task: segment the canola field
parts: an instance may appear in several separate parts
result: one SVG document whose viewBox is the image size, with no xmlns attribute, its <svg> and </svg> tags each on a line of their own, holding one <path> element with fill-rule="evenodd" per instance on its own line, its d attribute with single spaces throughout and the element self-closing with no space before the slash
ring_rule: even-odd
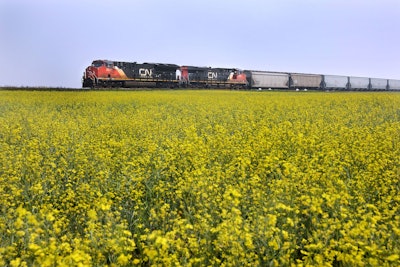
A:
<svg viewBox="0 0 400 267">
<path fill-rule="evenodd" d="M 400 93 L 256 92 L 219 91 L 58 92 L 0 91 L 0 266 L 400 266 Z"/>
</svg>

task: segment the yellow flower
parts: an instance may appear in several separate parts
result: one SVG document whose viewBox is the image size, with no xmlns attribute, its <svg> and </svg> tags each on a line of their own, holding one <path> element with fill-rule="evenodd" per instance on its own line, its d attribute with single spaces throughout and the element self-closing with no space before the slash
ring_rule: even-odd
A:
<svg viewBox="0 0 400 267">
<path fill-rule="evenodd" d="M 117 263 L 121 266 L 128 264 L 132 256 L 130 255 L 120 254 L 122 255 L 119 255 L 117 259 Z"/>
<path fill-rule="evenodd" d="M 393 254 L 389 256 L 385 259 L 392 262 L 395 261 L 399 260 L 400 256 L 399 254 Z"/>
<path fill-rule="evenodd" d="M 15 225 L 16 229 L 20 229 L 22 228 L 24 224 L 23 220 L 19 217 L 18 217 L 14 223 L 14 227 Z"/>
<path fill-rule="evenodd" d="M 91 209 L 87 211 L 87 213 L 88 217 L 92 220 L 97 220 L 97 214 L 95 210 L 93 209 Z"/>
</svg>

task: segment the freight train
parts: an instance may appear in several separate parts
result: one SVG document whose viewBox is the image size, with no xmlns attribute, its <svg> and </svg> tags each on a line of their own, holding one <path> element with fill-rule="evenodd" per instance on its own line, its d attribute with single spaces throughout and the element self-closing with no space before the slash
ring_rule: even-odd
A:
<svg viewBox="0 0 400 267">
<path fill-rule="evenodd" d="M 85 71 L 82 79 L 84 88 L 103 88 L 115 87 L 122 88 L 132 87 L 143 88 L 219 88 L 242 89 L 283 89 L 306 90 L 343 90 L 352 91 L 356 90 L 371 91 L 400 91 L 400 80 L 376 78 L 330 75 L 264 71 L 242 70 L 235 68 L 219 68 L 188 66 L 181 66 L 174 64 L 126 62 L 103 60 L 95 60 Z"/>
</svg>

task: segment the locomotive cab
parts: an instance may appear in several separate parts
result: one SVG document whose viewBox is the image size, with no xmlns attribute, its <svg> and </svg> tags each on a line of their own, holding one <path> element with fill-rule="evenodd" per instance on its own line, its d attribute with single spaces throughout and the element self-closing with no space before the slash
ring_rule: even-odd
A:
<svg viewBox="0 0 400 267">
<path fill-rule="evenodd" d="M 103 60 L 96 60 L 92 62 L 91 66 L 87 67 L 83 79 L 83 87 L 92 87 L 112 85 L 122 85 L 122 83 L 117 83 L 114 81 L 118 80 L 118 81 L 126 79 L 126 76 L 121 69 L 116 66 L 113 61 Z"/>
<path fill-rule="evenodd" d="M 102 76 L 101 74 L 105 71 L 103 71 L 106 67 L 105 61 L 101 60 L 94 60 L 90 66 L 86 68 L 83 79 L 83 87 L 95 87 L 98 83 L 98 79 Z"/>
<path fill-rule="evenodd" d="M 241 83 L 245 83 L 247 82 L 246 75 L 242 70 L 237 69 L 233 69 L 230 74 L 228 78 L 229 81 L 234 82 Z"/>
<path fill-rule="evenodd" d="M 97 78 L 104 79 L 109 79 L 120 78 L 120 76 L 118 72 L 114 66 L 114 62 L 110 61 L 101 60 L 97 60 L 92 63 L 92 68 L 96 69 L 97 71 Z"/>
</svg>

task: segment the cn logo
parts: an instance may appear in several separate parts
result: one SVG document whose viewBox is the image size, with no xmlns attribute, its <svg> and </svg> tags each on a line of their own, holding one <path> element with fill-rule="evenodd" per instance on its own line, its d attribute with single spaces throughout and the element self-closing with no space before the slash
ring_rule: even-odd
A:
<svg viewBox="0 0 400 267">
<path fill-rule="evenodd" d="M 151 79 L 152 75 L 152 69 L 147 69 L 141 68 L 143 69 L 139 69 L 139 73 L 140 77 L 150 77 Z"/>
<path fill-rule="evenodd" d="M 208 79 L 212 80 L 217 79 L 217 72 L 208 72 Z"/>
</svg>

